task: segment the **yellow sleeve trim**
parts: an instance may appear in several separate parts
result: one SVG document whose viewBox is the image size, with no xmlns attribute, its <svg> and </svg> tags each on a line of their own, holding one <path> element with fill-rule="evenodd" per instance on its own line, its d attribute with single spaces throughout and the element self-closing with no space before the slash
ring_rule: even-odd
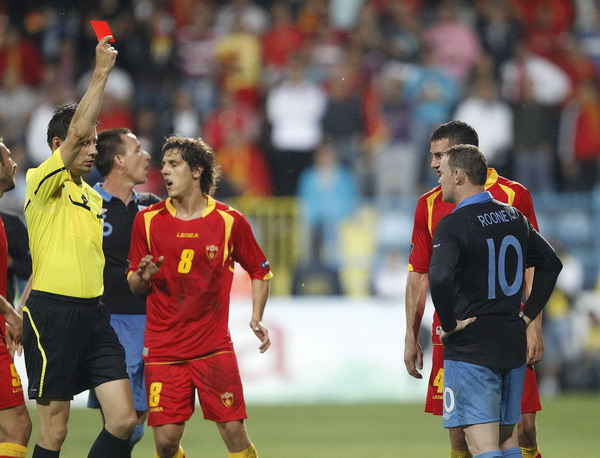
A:
<svg viewBox="0 0 600 458">
<path fill-rule="evenodd" d="M 223 219 L 225 223 L 225 228 L 224 249 L 222 265 L 226 263 L 229 256 L 229 243 L 231 236 L 232 229 L 234 221 L 234 217 L 226 212 L 221 210 L 217 210 Z"/>
<path fill-rule="evenodd" d="M 433 228 L 432 230 L 433 222 L 433 210 L 435 201 L 437 197 L 441 192 L 441 188 L 440 190 L 436 191 L 426 198 L 427 208 L 427 221 L 429 233 L 430 233 L 433 238 Z"/>
<path fill-rule="evenodd" d="M 149 211 L 145 213 L 144 214 L 144 219 L 146 238 L 148 249 L 149 254 L 151 250 L 150 233 L 150 224 L 153 217 L 161 211 L 161 209 L 157 209 L 159 210 Z"/>
</svg>

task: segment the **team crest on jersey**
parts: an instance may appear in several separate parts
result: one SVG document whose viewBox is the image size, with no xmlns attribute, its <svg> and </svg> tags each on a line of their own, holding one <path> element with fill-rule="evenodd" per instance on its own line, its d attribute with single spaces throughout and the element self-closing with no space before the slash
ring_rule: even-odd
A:
<svg viewBox="0 0 600 458">
<path fill-rule="evenodd" d="M 206 253 L 209 260 L 213 260 L 215 257 L 218 251 L 218 247 L 214 245 L 208 245 L 210 246 L 206 246 Z"/>
<path fill-rule="evenodd" d="M 225 407 L 229 408 L 231 407 L 233 403 L 234 397 L 233 393 L 229 392 L 225 392 L 220 395 L 220 396 L 222 402 Z"/>
</svg>

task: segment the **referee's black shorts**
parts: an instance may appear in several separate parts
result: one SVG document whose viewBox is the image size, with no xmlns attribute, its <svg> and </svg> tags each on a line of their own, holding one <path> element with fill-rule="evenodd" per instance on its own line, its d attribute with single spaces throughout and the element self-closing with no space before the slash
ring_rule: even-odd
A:
<svg viewBox="0 0 600 458">
<path fill-rule="evenodd" d="M 72 400 L 75 395 L 109 381 L 128 378 L 124 349 L 110 324 L 110 313 L 98 298 L 84 299 L 33 290 L 30 294 L 24 310 L 23 343 L 28 382 L 28 395 L 30 399 L 44 398 L 62 400 Z"/>
</svg>

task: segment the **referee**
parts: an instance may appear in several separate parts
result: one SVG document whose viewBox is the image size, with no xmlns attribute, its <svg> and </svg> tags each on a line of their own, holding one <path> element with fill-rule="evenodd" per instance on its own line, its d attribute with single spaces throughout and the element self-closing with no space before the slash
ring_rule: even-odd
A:
<svg viewBox="0 0 600 458">
<path fill-rule="evenodd" d="M 494 199 L 485 189 L 487 162 L 481 150 L 473 145 L 456 145 L 444 153 L 439 168 L 439 179 L 444 201 L 458 204 L 453 212 L 440 221 L 433 237 L 433 251 L 429 273 L 432 298 L 442 326 L 441 340 L 444 345 L 444 428 L 463 428 L 471 455 L 483 458 L 522 456 L 518 444 L 516 424 L 520 421 L 520 405 L 526 364 L 526 328 L 542 310 L 551 294 L 562 265 L 554 251 L 517 209 Z M 536 267 L 531 293 L 522 312 L 520 306 L 523 292 L 525 268 Z"/>
<path fill-rule="evenodd" d="M 36 401 L 39 426 L 39 433 L 33 454 L 34 458 L 58 457 L 66 435 L 71 401 L 76 394 L 93 387 L 105 414 L 105 426 L 92 446 L 88 457 L 126 457 L 129 453 L 129 438 L 136 422 L 136 416 L 125 361 L 125 353 L 109 321 L 109 312 L 99 299 L 103 292 L 103 270 L 105 261 L 102 249 L 102 197 L 82 180 L 83 175 L 90 172 L 96 156 L 96 123 L 107 79 L 115 64 L 117 52 L 108 42 L 111 37 L 106 36 L 96 46 L 96 63 L 90 84 L 79 105 L 68 105 L 57 109 L 48 126 L 48 141 L 53 155 L 38 167 L 27 171 L 25 209 L 33 266 L 33 286 L 23 310 L 25 315 L 23 340 L 27 373 L 29 381 L 28 396 Z"/>
</svg>

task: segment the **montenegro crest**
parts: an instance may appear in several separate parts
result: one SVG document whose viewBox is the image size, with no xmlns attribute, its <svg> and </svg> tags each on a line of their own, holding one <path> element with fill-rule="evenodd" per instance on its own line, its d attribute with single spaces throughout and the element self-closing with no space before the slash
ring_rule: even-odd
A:
<svg viewBox="0 0 600 458">
<path fill-rule="evenodd" d="M 218 247 L 214 245 L 208 245 L 210 246 L 206 246 L 206 253 L 209 260 L 213 260 L 215 257 L 218 251 Z"/>
<path fill-rule="evenodd" d="M 231 407 L 233 403 L 234 397 L 233 393 L 229 392 L 225 392 L 220 395 L 220 396 L 222 402 L 225 407 L 229 408 Z"/>
</svg>

